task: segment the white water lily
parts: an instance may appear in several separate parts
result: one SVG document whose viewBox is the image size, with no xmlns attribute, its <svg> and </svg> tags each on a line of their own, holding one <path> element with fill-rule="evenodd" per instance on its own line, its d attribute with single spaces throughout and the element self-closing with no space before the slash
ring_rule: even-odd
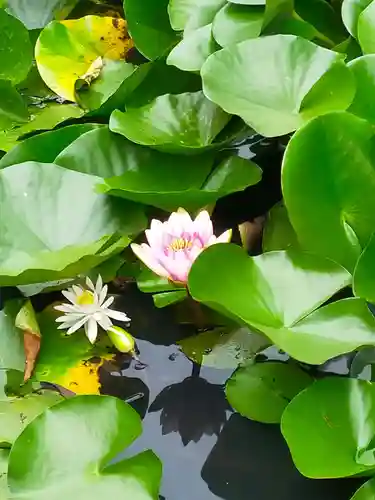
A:
<svg viewBox="0 0 375 500">
<path fill-rule="evenodd" d="M 87 337 L 92 344 L 95 342 L 98 332 L 98 324 L 103 330 L 108 331 L 114 328 L 111 319 L 123 322 L 129 322 L 130 318 L 124 313 L 109 308 L 114 301 L 114 297 L 107 298 L 108 286 L 104 285 L 101 277 L 99 274 L 95 287 L 90 278 L 86 278 L 87 289 L 77 285 L 73 285 L 70 289 L 61 292 L 71 302 L 56 306 L 55 309 L 66 314 L 57 318 L 55 322 L 62 323 L 58 328 L 61 329 L 67 329 L 68 336 L 84 326 Z"/>
</svg>

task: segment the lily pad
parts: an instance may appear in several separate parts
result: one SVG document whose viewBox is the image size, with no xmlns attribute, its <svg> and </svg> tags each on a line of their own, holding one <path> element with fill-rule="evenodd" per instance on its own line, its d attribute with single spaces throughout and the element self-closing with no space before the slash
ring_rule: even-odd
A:
<svg viewBox="0 0 375 500">
<path fill-rule="evenodd" d="M 360 256 L 356 265 L 353 278 L 353 290 L 355 295 L 363 298 L 370 302 L 375 303 L 375 285 L 374 281 L 375 277 L 375 265 L 374 261 L 375 251 L 375 236 L 372 236 L 371 240 Z"/>
<path fill-rule="evenodd" d="M 364 53 L 375 53 L 375 30 L 374 26 L 375 16 L 375 3 L 371 2 L 362 12 L 359 16 L 358 21 L 358 40 L 361 47 Z"/>
<path fill-rule="evenodd" d="M 263 237 L 262 244 L 264 252 L 279 250 L 285 250 L 291 247 L 297 247 L 299 244 L 296 234 L 290 222 L 286 208 L 282 203 L 278 203 L 269 211 L 263 233 Z"/>
<path fill-rule="evenodd" d="M 267 347 L 270 343 L 267 338 L 252 331 L 245 327 L 232 329 L 224 328 L 216 328 L 182 340 L 178 342 L 185 355 L 194 362 L 205 366 L 222 369 L 234 369 L 242 364 L 254 361 L 255 355 Z"/>
<path fill-rule="evenodd" d="M 136 498 L 140 500 L 153 500 L 157 498 L 161 476 L 161 465 L 159 459 L 150 451 L 146 451 L 134 457 L 110 465 L 111 461 L 140 435 L 142 430 L 140 417 L 130 406 L 118 399 L 107 396 L 78 396 L 67 400 L 47 410 L 30 424 L 14 443 L 9 460 L 8 475 L 8 485 L 12 496 L 19 496 L 29 500 L 61 500 L 79 495 L 80 500 L 89 500 L 103 496 Z M 37 451 L 41 449 L 45 450 L 42 454 Z"/>
<path fill-rule="evenodd" d="M 153 147 L 173 153 L 196 152 L 214 145 L 213 141 L 228 123 L 231 117 L 218 106 L 207 99 L 201 91 L 199 92 L 174 95 L 168 94 L 157 97 L 154 101 L 140 108 L 130 108 L 124 113 L 117 110 L 112 113 L 109 126 L 112 131 L 122 135 L 133 142 L 139 144 Z"/>
<path fill-rule="evenodd" d="M 352 500 L 374 500 L 375 496 L 375 479 L 371 479 L 365 483 L 354 495 L 351 499 Z"/>
<path fill-rule="evenodd" d="M 3 168 L 28 161 L 37 161 L 45 163 L 52 163 L 60 152 L 81 135 L 98 127 L 98 125 L 87 123 L 68 126 L 57 130 L 36 135 L 24 140 L 12 149 L 0 159 L 0 168 Z"/>
<path fill-rule="evenodd" d="M 23 344 L 23 337 L 21 332 L 15 327 L 15 319 L 22 305 L 22 299 L 14 299 L 6 302 L 3 308 L 0 312 L 0 329 L 1 333 L 0 338 L 0 369 L 11 369 L 18 370 L 23 372 L 24 368 L 25 358 Z"/>
<path fill-rule="evenodd" d="M 262 3 L 256 5 L 250 9 L 244 5 L 228 3 L 217 13 L 214 20 L 212 29 L 215 40 L 223 47 L 226 47 L 232 44 L 238 43 L 251 38 L 257 38 L 261 33 L 263 27 L 265 10 Z"/>
<path fill-rule="evenodd" d="M 352 72 L 355 78 L 357 90 L 353 101 L 348 110 L 350 112 L 375 124 L 375 106 L 371 98 L 371 94 L 375 91 L 375 84 L 374 80 L 375 76 L 375 54 L 371 54 L 356 58 L 348 64 L 348 66 Z"/>
<path fill-rule="evenodd" d="M 139 0 L 124 0 L 124 4 L 125 16 L 127 20 L 130 34 L 138 50 L 146 57 L 152 61 L 166 54 L 171 47 L 178 41 L 178 37 L 171 27 L 168 14 L 168 0 L 144 0 L 140 3 Z"/>
<path fill-rule="evenodd" d="M 288 444 L 294 462 L 299 471 L 304 475 L 311 478 L 336 478 L 371 472 L 375 469 L 375 456 L 373 446 L 375 427 L 375 385 L 366 381 L 333 377 L 317 381 L 295 397 L 286 409 L 283 415 L 281 425 L 282 432 Z M 327 461 L 327 457 L 335 458 Z"/>
<path fill-rule="evenodd" d="M 40 33 L 35 49 L 35 56 L 40 74 L 45 82 L 54 92 L 68 100 L 75 101 L 75 84 L 78 79 L 82 78 L 92 70 L 94 62 L 102 59 L 125 60 L 128 50 L 134 45 L 128 34 L 126 22 L 122 19 L 116 18 L 93 16 L 87 16 L 80 19 L 61 21 L 53 21 Z"/>
<path fill-rule="evenodd" d="M 1 193 L 0 210 L 2 214 L 1 223 L 5 226 L 0 231 L 0 284 L 4 286 L 37 283 L 72 277 L 98 265 L 112 254 L 117 253 L 130 242 L 129 235 L 137 233 L 144 227 L 145 221 L 142 207 L 103 196 L 93 190 L 99 178 L 74 172 L 52 164 L 29 162 L 5 168 L 0 171 L 0 187 Z"/>
<path fill-rule="evenodd" d="M 189 275 L 189 289 L 193 298 L 210 306 L 235 317 L 265 334 L 280 348 L 297 360 L 311 364 L 320 364 L 335 356 L 352 351 L 362 345 L 375 345 L 375 320 L 362 299 L 344 299 L 318 308 L 336 292 L 350 283 L 351 277 L 347 271 L 337 264 L 324 258 L 296 250 L 270 252 L 250 258 L 242 248 L 228 244 L 218 244 L 208 248 L 199 256 L 193 265 Z"/>
<path fill-rule="evenodd" d="M 25 101 L 8 80 L 0 80 L 0 90 L 2 97 L 0 104 L 0 124 L 1 128 L 6 128 L 13 125 L 14 122 L 19 123 L 27 122 L 29 117 L 27 107 Z"/>
<path fill-rule="evenodd" d="M 338 110 L 345 110 L 353 100 L 355 90 L 354 79 L 344 62 L 344 55 L 320 47 L 307 40 L 291 35 L 276 35 L 247 40 L 216 52 L 207 59 L 202 68 L 203 89 L 206 96 L 229 113 L 238 115 L 249 125 L 262 135 L 269 137 L 280 136 L 294 131 L 315 116 Z M 259 70 L 259 60 L 262 60 L 262 71 Z"/>
<path fill-rule="evenodd" d="M 186 32 L 195 30 L 212 22 L 216 14 L 226 2 L 226 0 L 170 0 L 168 10 L 171 24 L 174 30 L 180 31 L 185 30 Z"/>
<path fill-rule="evenodd" d="M 352 271 L 361 252 L 361 248 L 367 245 L 375 227 L 375 199 L 373 195 L 375 187 L 375 171 L 372 160 L 373 129 L 369 123 L 348 113 L 335 113 L 317 118 L 296 133 L 288 144 L 283 161 L 282 180 L 283 193 L 290 220 L 296 232 L 299 241 L 304 248 L 334 260 Z"/>
<path fill-rule="evenodd" d="M 40 0 L 32 3 L 28 0 L 7 0 L 7 9 L 12 15 L 16 17 L 30 30 L 39 29 L 44 27 L 51 21 L 55 19 L 63 19 L 68 16 L 79 0 Z"/>
<path fill-rule="evenodd" d="M 350 34 L 355 38 L 357 38 L 358 21 L 359 17 L 362 12 L 373 0 L 343 0 L 342 7 L 342 18 L 345 25 Z"/>
<path fill-rule="evenodd" d="M 63 400 L 63 398 L 57 393 L 47 390 L 36 393 L 27 395 L 21 398 L 10 399 L 7 401 L 0 401 L 0 447 L 6 448 L 10 448 L 20 434 L 29 423 L 46 409 Z"/>
<path fill-rule="evenodd" d="M 0 79 L 9 80 L 12 84 L 16 84 L 25 79 L 32 65 L 32 48 L 28 32 L 24 25 L 17 19 L 0 8 L 0 30 L 2 34 L 0 44 Z"/>
<path fill-rule="evenodd" d="M 8 500 L 9 496 L 8 497 L 9 491 L 7 485 L 7 476 L 9 456 L 9 450 L 5 449 L 0 449 L 0 500 Z"/>
<path fill-rule="evenodd" d="M 279 423 L 284 410 L 292 399 L 304 389 L 313 382 L 312 378 L 297 365 L 277 362 L 267 362 L 263 363 L 258 363 L 244 367 L 238 369 L 227 382 L 226 387 L 226 395 L 229 402 L 233 408 L 243 416 L 253 420 L 265 423 Z"/>
<path fill-rule="evenodd" d="M 60 104 L 55 102 L 51 102 L 44 106 L 29 106 L 30 117 L 28 122 L 22 125 L 14 125 L 4 130 L 0 130 L 0 150 L 8 151 L 17 144 L 17 142 L 23 135 L 42 130 L 48 130 L 53 128 L 60 123 L 71 118 L 78 118 L 84 113 L 77 105 L 69 104 Z"/>
</svg>

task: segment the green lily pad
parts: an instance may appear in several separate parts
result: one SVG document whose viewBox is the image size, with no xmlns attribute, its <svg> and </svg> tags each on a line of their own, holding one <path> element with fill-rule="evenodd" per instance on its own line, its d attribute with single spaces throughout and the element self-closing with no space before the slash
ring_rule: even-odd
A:
<svg viewBox="0 0 375 500">
<path fill-rule="evenodd" d="M 242 364 L 254 361 L 255 355 L 269 346 L 270 343 L 267 338 L 252 331 L 245 327 L 241 328 L 216 328 L 182 340 L 178 342 L 180 347 L 186 356 L 194 362 L 206 366 L 222 369 L 234 369 Z"/>
<path fill-rule="evenodd" d="M 373 0 L 343 0 L 342 7 L 342 18 L 345 25 L 350 34 L 355 38 L 357 38 L 358 21 L 359 17 L 362 12 Z"/>
<path fill-rule="evenodd" d="M 370 302 L 375 303 L 375 264 L 374 260 L 375 254 L 375 236 L 372 236 L 371 240 L 360 256 L 356 265 L 353 278 L 353 290 L 355 295 L 363 298 Z"/>
<path fill-rule="evenodd" d="M 1 128 L 6 128 L 13 125 L 14 122 L 22 123 L 28 121 L 29 116 L 26 104 L 24 100 L 14 87 L 13 87 L 9 81 L 5 80 L 0 80 L 0 90 L 2 97 L 0 104 L 0 124 Z"/>
<path fill-rule="evenodd" d="M 206 96 L 227 112 L 238 115 L 249 125 L 259 133 L 268 137 L 280 136 L 295 130 L 315 116 L 338 110 L 345 110 L 353 100 L 355 90 L 354 79 L 344 62 L 344 55 L 320 47 L 307 40 L 291 35 L 276 35 L 247 40 L 216 52 L 207 59 L 202 68 L 203 89 Z M 259 70 L 259 60 L 262 60 L 262 71 Z"/>
<path fill-rule="evenodd" d="M 55 159 L 57 155 L 76 139 L 84 133 L 99 127 L 98 125 L 87 123 L 68 126 L 57 130 L 36 135 L 24 140 L 12 149 L 0 159 L 0 168 L 3 168 L 28 161 L 37 161 L 45 163 L 52 163 Z"/>
<path fill-rule="evenodd" d="M 226 395 L 229 402 L 233 408 L 243 416 L 253 420 L 265 423 L 279 423 L 285 409 L 291 400 L 304 389 L 313 382 L 312 378 L 295 364 L 289 364 L 277 362 L 268 362 L 264 363 L 258 363 L 244 367 L 238 369 L 226 383 Z"/>
<path fill-rule="evenodd" d="M 262 244 L 264 252 L 279 250 L 285 250 L 291 247 L 295 248 L 299 246 L 299 243 L 295 232 L 290 222 L 286 208 L 282 203 L 278 203 L 268 212 L 266 223 L 264 227 Z"/>
<path fill-rule="evenodd" d="M 297 360 L 311 364 L 320 364 L 335 356 L 352 351 L 362 345 L 375 345 L 375 320 L 362 299 L 344 299 L 318 308 L 336 292 L 350 283 L 351 277 L 347 271 L 337 264 L 321 257 L 295 250 L 270 252 L 250 258 L 242 248 L 228 244 L 218 244 L 208 248 L 195 261 L 189 274 L 189 289 L 193 298 L 210 306 L 235 317 L 265 334 L 279 347 Z"/>
<path fill-rule="evenodd" d="M 32 48 L 28 32 L 24 25 L 17 19 L 0 8 L 0 30 L 2 35 L 0 43 L 0 79 L 9 80 L 12 84 L 16 84 L 25 79 L 32 65 Z"/>
<path fill-rule="evenodd" d="M 28 0 L 5 0 L 7 3 L 7 9 L 12 15 L 16 17 L 30 30 L 39 29 L 44 27 L 51 21 L 55 19 L 63 19 L 68 16 L 79 0 L 40 0 L 32 3 Z"/>
<path fill-rule="evenodd" d="M 22 125 L 14 125 L 4 130 L 0 130 L 0 150 L 8 151 L 16 145 L 21 136 L 40 130 L 48 130 L 53 128 L 60 123 L 71 118 L 79 118 L 84 113 L 77 105 L 69 104 L 60 104 L 55 102 L 51 102 L 46 105 L 40 107 L 38 106 L 29 106 L 30 117 L 28 122 Z"/>
<path fill-rule="evenodd" d="M 217 14 L 213 22 L 213 35 L 216 41 L 223 47 L 238 43 L 251 38 L 257 38 L 261 33 L 263 27 L 265 10 L 263 3 L 257 4 L 250 8 L 245 5 L 231 3 L 227 3 Z"/>
<path fill-rule="evenodd" d="M 3 308 L 0 312 L 0 329 L 1 333 L 0 338 L 0 369 L 11 369 L 18 370 L 23 372 L 24 368 L 25 358 L 23 344 L 23 337 L 21 333 L 15 326 L 15 319 L 22 305 L 22 299 L 15 299 L 6 302 Z"/>
<path fill-rule="evenodd" d="M 213 141 L 228 123 L 231 117 L 216 105 L 208 100 L 201 91 L 199 92 L 174 95 L 168 94 L 157 97 L 154 101 L 140 108 L 130 108 L 124 113 L 117 110 L 112 113 L 109 126 L 112 131 L 122 135 L 135 143 L 152 147 L 174 153 L 199 152 L 207 147 L 214 146 Z"/>
<path fill-rule="evenodd" d="M 373 443 L 375 428 L 375 385 L 366 381 L 333 377 L 317 381 L 295 397 L 287 407 L 282 417 L 281 427 L 283 435 L 287 442 L 295 465 L 302 474 L 310 478 L 330 478 L 345 477 L 363 473 L 371 473 L 375 468 L 375 457 Z M 332 456 L 332 461 L 326 458 Z"/>
<path fill-rule="evenodd" d="M 158 293 L 153 295 L 153 299 L 155 307 L 160 308 L 166 307 L 175 304 L 184 300 L 188 297 L 187 290 L 177 290 L 175 291 L 170 291 Z"/>
<path fill-rule="evenodd" d="M 351 499 L 352 500 L 374 500 L 375 496 L 375 479 L 371 479 L 365 483 L 354 495 Z"/>
<path fill-rule="evenodd" d="M 129 459 L 110 464 L 113 459 L 136 439 L 141 433 L 142 429 L 140 417 L 130 406 L 118 399 L 107 396 L 77 396 L 52 407 L 29 424 L 14 444 L 10 455 L 8 471 L 8 486 L 13 497 L 21 497 L 28 500 L 60 500 L 77 497 L 81 500 L 90 500 L 107 496 L 111 498 L 131 498 L 139 500 L 157 500 L 161 474 L 161 464 L 158 458 L 149 450 Z M 42 448 L 45 453 L 38 453 Z"/>
<path fill-rule="evenodd" d="M 77 80 L 89 78 L 91 80 L 100 75 L 102 59 L 123 60 L 133 44 L 128 34 L 126 23 L 123 19 L 97 16 L 87 16 L 83 18 L 63 21 L 52 21 L 41 33 L 35 46 L 35 56 L 39 72 L 46 84 L 57 94 L 71 101 L 76 101 L 75 86 Z"/>
<path fill-rule="evenodd" d="M 21 398 L 10 399 L 7 401 L 0 401 L 0 447 L 6 448 L 10 448 L 20 434 L 29 423 L 46 409 L 64 399 L 57 393 L 47 390 L 32 394 L 27 395 Z"/>
<path fill-rule="evenodd" d="M 146 57 L 152 61 L 166 54 L 171 47 L 178 41 L 178 37 L 171 27 L 168 14 L 168 0 L 144 0 L 140 2 L 137 0 L 124 0 L 124 4 L 125 16 L 127 20 L 129 32 L 138 50 Z"/>
<path fill-rule="evenodd" d="M 184 71 L 200 71 L 203 64 L 209 56 L 216 51 L 218 47 L 212 35 L 212 23 L 187 33 L 177 46 L 172 49 L 167 59 L 167 64 L 173 65 Z"/>
<path fill-rule="evenodd" d="M 374 25 L 375 17 L 375 3 L 371 2 L 360 14 L 358 20 L 358 40 L 363 52 L 366 53 L 375 53 L 375 29 Z"/>
<path fill-rule="evenodd" d="M 375 89 L 375 84 L 374 80 L 375 76 L 375 55 L 371 54 L 356 58 L 348 64 L 348 66 L 352 72 L 355 78 L 357 90 L 353 101 L 348 111 L 353 114 L 369 121 L 375 124 L 375 106 L 371 96 Z"/>
<path fill-rule="evenodd" d="M 7 449 L 0 449 L 0 500 L 8 500 L 9 496 L 9 491 L 7 485 L 7 476 L 9 456 L 9 450 Z"/>
<path fill-rule="evenodd" d="M 227 1 L 225 0 L 170 0 L 168 10 L 171 24 L 174 30 L 180 31 L 185 30 L 186 32 L 191 31 L 209 24 L 213 21 L 215 15 Z"/>
<path fill-rule="evenodd" d="M 299 241 L 304 248 L 334 260 L 352 272 L 362 248 L 367 245 L 375 227 L 375 201 L 373 194 L 375 187 L 375 172 L 372 160 L 373 129 L 369 123 L 348 113 L 335 113 L 317 118 L 296 133 L 289 143 L 283 161 L 282 183 L 284 199 L 291 222 L 296 232 Z"/>
<path fill-rule="evenodd" d="M 2 214 L 1 223 L 5 226 L 0 231 L 0 284 L 5 286 L 37 283 L 72 277 L 98 265 L 113 254 L 118 253 L 130 242 L 129 235 L 137 233 L 144 227 L 145 221 L 142 207 L 103 196 L 94 191 L 98 178 L 74 172 L 52 164 L 29 162 L 0 169 L 0 185 L 1 195 L 0 210 Z"/>
<path fill-rule="evenodd" d="M 266 5 L 266 0 L 229 0 L 231 4 L 248 5 Z"/>
</svg>

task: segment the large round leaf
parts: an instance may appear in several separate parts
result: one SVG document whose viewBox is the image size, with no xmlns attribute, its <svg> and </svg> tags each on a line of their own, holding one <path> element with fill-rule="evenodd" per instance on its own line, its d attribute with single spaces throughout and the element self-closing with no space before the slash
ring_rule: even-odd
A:
<svg viewBox="0 0 375 500">
<path fill-rule="evenodd" d="M 288 406 L 283 414 L 281 427 L 296 466 L 303 475 L 312 478 L 327 478 L 344 477 L 375 470 L 375 456 L 373 443 L 375 432 L 375 385 L 365 381 L 352 379 L 338 378 L 327 378 L 316 382 L 298 395 Z"/>
<path fill-rule="evenodd" d="M 215 39 L 223 48 L 233 44 L 249 39 L 258 37 L 261 33 L 264 21 L 264 16 L 265 10 L 263 6 L 259 5 L 249 8 L 243 5 L 237 5 L 228 3 L 219 11 L 215 17 L 212 30 Z"/>
<path fill-rule="evenodd" d="M 27 29 L 23 25 L 20 21 L 7 13 L 2 9 L 0 9 L 0 31 L 2 35 L 0 42 L 0 79 L 9 80 L 14 84 L 18 83 L 25 79 L 32 64 L 32 48 Z"/>
<path fill-rule="evenodd" d="M 342 7 L 342 18 L 345 25 L 347 29 L 352 36 L 356 38 L 357 37 L 358 19 L 363 10 L 373 1 L 371 0 L 343 0 Z"/>
<path fill-rule="evenodd" d="M 374 25 L 375 19 L 375 2 L 372 1 L 362 12 L 359 16 L 358 21 L 358 40 L 362 49 L 364 53 L 375 53 L 375 29 Z"/>
<path fill-rule="evenodd" d="M 344 110 L 350 105 L 355 93 L 354 79 L 349 70 L 344 64 L 343 55 L 320 47 L 304 39 L 291 35 L 275 35 L 245 41 L 228 47 L 211 55 L 204 64 L 201 71 L 203 82 L 203 89 L 206 96 L 229 113 L 238 115 L 259 133 L 269 137 L 283 135 L 293 131 L 315 116 L 337 110 Z"/>
<path fill-rule="evenodd" d="M 295 396 L 313 382 L 311 377 L 304 372 L 296 365 L 277 362 L 270 362 L 266 363 L 259 363 L 239 368 L 226 383 L 226 395 L 231 406 L 242 415 L 250 419 L 266 423 L 279 423 L 283 412 L 287 405 Z"/>
<path fill-rule="evenodd" d="M 301 361 L 312 364 L 320 364 L 333 357 L 353 350 L 362 345 L 375 345 L 375 320 L 361 299 L 349 299 L 338 301 L 317 309 L 337 291 L 350 283 L 351 275 L 340 266 L 324 258 L 293 250 L 271 252 L 255 257 L 248 257 L 244 250 L 234 245 L 220 244 L 206 249 L 193 264 L 189 277 L 189 288 L 191 294 L 195 299 L 229 314 L 266 334 L 272 341 L 291 356 Z"/>
<path fill-rule="evenodd" d="M 83 135 L 64 150 L 56 159 L 56 163 L 67 168 L 98 176 L 104 179 L 104 184 L 100 186 L 101 191 L 168 210 L 173 210 L 183 205 L 186 209 L 199 208 L 231 192 L 240 190 L 259 181 L 261 177 L 261 171 L 253 162 L 236 157 L 230 157 L 221 163 L 211 172 L 214 159 L 211 154 L 195 156 L 193 163 L 190 156 L 177 156 L 160 152 L 134 144 L 120 136 L 112 133 L 106 128 L 101 128 Z"/>
<path fill-rule="evenodd" d="M 375 303 L 375 236 L 373 236 L 361 255 L 355 268 L 353 280 L 353 288 L 355 295 L 363 298 L 370 302 Z"/>
<path fill-rule="evenodd" d="M 32 3 L 28 0 L 7 0 L 7 10 L 13 15 L 22 21 L 23 24 L 30 30 L 39 29 L 45 26 L 54 19 L 62 19 L 66 17 L 75 6 L 79 0 L 38 0 Z"/>
<path fill-rule="evenodd" d="M 26 104 L 24 100 L 21 96 L 8 80 L 0 80 L 0 92 L 2 97 L 0 104 L 0 127 L 5 128 L 14 125 L 14 122 L 19 123 L 27 122 L 29 117 L 29 116 Z"/>
<path fill-rule="evenodd" d="M 168 14 L 168 0 L 144 0 L 140 3 L 139 0 L 124 0 L 124 8 L 130 34 L 138 50 L 146 57 L 152 61 L 162 56 L 177 42 L 178 38 L 176 34 L 171 27 Z"/>
<path fill-rule="evenodd" d="M 15 326 L 15 319 L 22 305 L 22 301 L 18 299 L 7 301 L 0 313 L 0 369 L 12 369 L 22 371 L 24 370 L 25 358 L 23 344 L 23 337 L 21 332 Z"/>
<path fill-rule="evenodd" d="M 174 152 L 194 152 L 212 145 L 215 138 L 229 121 L 231 117 L 218 106 L 207 99 L 201 91 L 176 95 L 167 94 L 156 98 L 153 102 L 140 108 L 130 108 L 124 113 L 117 110 L 112 113 L 110 121 L 110 129 L 114 132 L 121 134 L 133 142 Z"/>
<path fill-rule="evenodd" d="M 129 498 L 143 500 L 153 500 L 157 498 L 161 473 L 161 463 L 151 451 L 146 451 L 132 458 L 109 465 L 111 461 L 141 434 L 141 421 L 139 416 L 130 406 L 118 399 L 107 396 L 77 396 L 52 407 L 39 416 L 27 427 L 14 444 L 10 454 L 8 472 L 8 483 L 11 494 L 29 500 L 63 500 L 67 498 L 78 498 L 82 500 L 105 497 L 112 498 Z"/>
<path fill-rule="evenodd" d="M 88 123 L 86 124 L 81 124 L 68 126 L 63 128 L 41 134 L 36 135 L 26 139 L 17 145 L 0 159 L 0 168 L 28 161 L 37 161 L 45 163 L 52 163 L 58 154 L 72 142 L 81 135 L 91 130 L 95 129 L 98 125 Z"/>
<path fill-rule="evenodd" d="M 100 72 L 102 59 L 119 60 L 124 59 L 128 50 L 133 44 L 127 32 L 126 22 L 122 19 L 106 17 L 87 16 L 83 18 L 64 21 L 52 21 L 41 33 L 35 46 L 35 56 L 40 74 L 48 86 L 59 95 L 71 101 L 75 101 L 75 83 L 86 76 L 94 78 L 94 71 L 93 64 L 98 63 Z"/>
<path fill-rule="evenodd" d="M 348 64 L 349 67 L 355 77 L 356 85 L 356 93 L 353 101 L 348 111 L 375 124 L 375 105 L 373 100 L 371 97 L 375 91 L 375 55 L 371 54 L 356 58 Z"/>
<path fill-rule="evenodd" d="M 371 479 L 363 485 L 354 495 L 351 499 L 352 500 L 374 500 L 375 498 L 375 479 Z"/>
<path fill-rule="evenodd" d="M 289 143 L 283 160 L 282 183 L 284 198 L 291 222 L 297 234 L 298 239 L 304 248 L 333 259 L 352 271 L 362 247 L 367 244 L 375 228 L 375 199 L 373 195 L 375 188 L 375 173 L 372 162 L 373 129 L 369 123 L 347 113 L 336 113 L 317 118 L 295 134 Z"/>
<path fill-rule="evenodd" d="M 191 31 L 206 25 L 212 22 L 215 15 L 226 2 L 226 0 L 169 0 L 169 6 L 168 10 L 171 24 L 173 28 L 178 31 L 181 30 Z"/>
<path fill-rule="evenodd" d="M 47 281 L 75 276 L 99 264 L 115 252 L 119 252 L 129 241 L 128 235 L 140 231 L 145 223 L 142 207 L 103 196 L 94 190 L 99 178 L 67 170 L 56 165 L 29 162 L 5 168 L 0 171 L 0 211 L 2 215 L 0 222 L 0 285 L 16 285 Z"/>
<path fill-rule="evenodd" d="M 291 247 L 297 247 L 299 244 L 296 234 L 290 222 L 286 208 L 284 204 L 278 203 L 269 211 L 263 233 L 262 247 L 264 252 L 279 250 L 285 250 Z"/>
</svg>

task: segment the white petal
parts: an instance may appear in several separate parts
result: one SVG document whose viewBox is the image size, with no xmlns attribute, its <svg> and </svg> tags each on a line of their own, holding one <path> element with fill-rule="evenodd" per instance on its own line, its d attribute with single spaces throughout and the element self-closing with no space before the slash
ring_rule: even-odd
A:
<svg viewBox="0 0 375 500">
<path fill-rule="evenodd" d="M 54 309 L 65 313 L 70 313 L 79 312 L 79 307 L 69 304 L 62 304 L 58 306 L 54 306 Z"/>
<path fill-rule="evenodd" d="M 88 338 L 93 345 L 97 337 L 98 331 L 97 323 L 94 318 L 90 318 L 86 324 L 85 327 L 85 331 Z"/>
<path fill-rule="evenodd" d="M 103 313 L 97 319 L 98 322 L 102 329 L 106 331 L 112 327 L 113 326 L 112 322 L 106 314 L 107 313 Z"/>
<path fill-rule="evenodd" d="M 114 297 L 112 296 L 110 296 L 102 305 L 101 307 L 104 309 L 105 309 L 111 306 L 114 301 Z"/>
<path fill-rule="evenodd" d="M 196 218 L 194 222 L 194 229 L 199 235 L 202 241 L 202 242 L 206 247 L 210 238 L 213 234 L 213 228 L 211 219 L 207 211 L 201 211 Z"/>
<path fill-rule="evenodd" d="M 70 322 L 67 322 L 63 323 L 56 328 L 58 329 L 69 329 L 72 325 L 72 323 Z"/>
<path fill-rule="evenodd" d="M 173 235 L 177 237 L 181 237 L 182 233 L 193 233 L 193 222 L 189 214 L 183 208 L 179 208 L 177 212 L 173 212 L 167 221 L 168 225 L 168 232 Z"/>
<path fill-rule="evenodd" d="M 98 302 L 99 300 L 99 305 L 102 305 L 106 298 L 108 291 L 108 286 L 106 285 L 104 285 L 100 292 Z"/>
<path fill-rule="evenodd" d="M 91 279 L 87 276 L 86 279 L 86 284 L 88 288 L 94 292 L 95 291 L 95 287 Z"/>
<path fill-rule="evenodd" d="M 76 296 L 80 296 L 84 291 L 81 286 L 76 285 L 72 285 L 72 287 L 73 291 Z"/>
<path fill-rule="evenodd" d="M 96 293 L 100 296 L 103 286 L 103 282 L 102 278 L 100 274 L 98 274 L 98 276 L 95 288 Z"/>
<path fill-rule="evenodd" d="M 150 246 L 153 247 L 161 248 L 163 243 L 163 238 L 162 238 L 164 230 L 164 225 L 161 221 L 154 219 L 151 222 L 150 229 L 149 229 L 145 231 L 146 237 Z"/>
<path fill-rule="evenodd" d="M 148 267 L 159 276 L 168 278 L 169 274 L 167 270 L 160 264 L 149 246 L 145 244 L 140 245 L 136 244 L 131 244 L 131 248 L 138 258 Z"/>
<path fill-rule="evenodd" d="M 77 297 L 76 296 L 74 293 L 69 291 L 64 290 L 61 292 L 72 304 L 76 304 Z"/>
<path fill-rule="evenodd" d="M 74 325 L 70 327 L 67 333 L 69 335 L 73 333 L 82 327 L 89 319 L 89 317 L 88 316 L 84 316 L 83 318 L 73 324 Z"/>
<path fill-rule="evenodd" d="M 226 243 L 230 242 L 232 235 L 232 231 L 233 230 L 229 229 L 216 238 L 216 242 L 214 243 Z"/>
<path fill-rule="evenodd" d="M 55 321 L 59 323 L 60 322 L 66 322 L 64 321 L 71 322 L 75 322 L 82 317 L 82 314 L 78 313 L 71 313 L 57 317 Z"/>
<path fill-rule="evenodd" d="M 105 310 L 105 314 L 111 318 L 112 318 L 118 321 L 129 322 L 130 320 L 130 319 L 125 313 L 118 311 L 110 309 L 106 309 L 108 310 Z"/>
</svg>

